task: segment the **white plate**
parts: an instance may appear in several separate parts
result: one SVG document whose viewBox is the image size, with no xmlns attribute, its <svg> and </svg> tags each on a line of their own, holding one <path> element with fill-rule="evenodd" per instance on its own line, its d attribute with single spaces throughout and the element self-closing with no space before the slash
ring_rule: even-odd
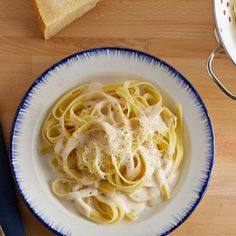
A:
<svg viewBox="0 0 236 236">
<path fill-rule="evenodd" d="M 79 53 L 71 56 L 54 65 L 40 76 L 27 91 L 16 113 L 11 134 L 11 163 L 15 181 L 21 196 L 26 204 L 35 216 L 47 227 L 59 235 L 88 236 L 95 235 L 112 236 L 138 236 L 165 235 L 169 233 L 182 223 L 193 211 L 205 193 L 210 177 L 214 160 L 214 138 L 211 123 L 206 109 L 197 92 L 187 80 L 173 68 L 164 62 L 145 53 L 129 49 L 109 48 L 99 48 Z M 119 80 L 127 80 L 137 78 L 149 81 L 155 84 L 161 92 L 167 105 L 173 108 L 175 103 L 182 103 L 184 120 L 184 140 L 185 152 L 180 179 L 175 189 L 171 200 L 160 204 L 159 206 L 148 211 L 135 222 L 127 223 L 121 223 L 117 225 L 99 225 L 86 220 L 74 211 L 70 203 L 60 201 L 51 193 L 49 185 L 53 177 L 52 171 L 48 165 L 48 160 L 38 155 L 37 150 L 42 122 L 53 103 L 65 92 L 82 83 L 90 81 L 113 82 Z"/>
</svg>

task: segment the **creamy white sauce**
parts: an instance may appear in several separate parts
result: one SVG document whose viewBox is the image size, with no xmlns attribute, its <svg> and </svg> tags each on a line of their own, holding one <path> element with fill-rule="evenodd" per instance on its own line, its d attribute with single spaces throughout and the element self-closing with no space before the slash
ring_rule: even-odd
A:
<svg viewBox="0 0 236 236">
<path fill-rule="evenodd" d="M 162 201 L 161 194 L 161 193 L 159 189 L 155 187 L 154 189 L 154 187 L 149 189 L 150 199 L 147 203 L 148 205 L 152 207 L 158 204 Z"/>
<path fill-rule="evenodd" d="M 137 129 L 142 129 L 143 136 L 143 140 L 146 140 L 148 136 L 152 136 L 156 132 L 169 131 L 160 114 L 162 109 L 160 105 L 155 105 L 145 109 L 144 113 L 138 117 L 140 125 L 133 127 L 128 121 L 124 123 L 122 129 L 113 125 L 117 119 L 114 115 L 115 112 L 111 112 L 111 106 L 118 106 L 117 100 L 113 97 L 106 95 L 107 100 L 99 102 L 95 101 L 85 105 L 95 105 L 94 113 L 98 115 L 96 122 L 91 130 L 82 134 L 71 136 L 66 144 L 63 143 L 63 138 L 60 138 L 55 146 L 55 153 L 67 159 L 70 152 L 81 145 L 86 146 L 84 154 L 89 156 L 95 153 L 95 159 L 99 160 L 101 152 L 121 158 L 121 164 L 126 167 L 127 176 L 131 178 L 136 178 L 136 169 L 133 158 L 137 152 L 141 152 L 146 163 L 147 169 L 146 183 L 143 187 L 130 194 L 126 194 L 119 191 L 112 195 L 105 194 L 106 198 L 113 201 L 122 207 L 126 213 L 130 212 L 138 215 L 143 212 L 147 204 L 153 206 L 161 202 L 161 194 L 160 189 L 166 183 L 171 192 L 176 184 L 180 173 L 176 172 L 170 176 L 173 165 L 173 160 L 162 158 L 161 154 L 152 140 L 146 141 L 138 146 L 135 151 L 132 151 L 133 135 Z M 73 200 L 80 212 L 89 217 L 91 211 L 91 207 L 84 203 L 82 199 L 91 196 L 95 196 L 101 193 L 95 188 L 90 188 L 83 190 L 79 190 L 79 184 L 72 193 L 68 194 L 68 198 Z M 90 93 L 102 91 L 101 85 L 96 83 L 92 83 L 85 92 Z M 82 184 L 87 182 L 91 173 L 87 172 L 81 180 Z M 102 111 L 110 103 L 110 110 Z M 107 111 L 109 115 L 102 113 Z M 101 179 L 103 178 L 101 173 Z"/>
<path fill-rule="evenodd" d="M 72 199 L 72 200 L 76 199 L 89 197 L 98 195 L 98 189 L 90 188 L 86 188 L 88 189 L 83 189 L 78 191 L 72 192 L 67 194 L 68 199 Z"/>
<path fill-rule="evenodd" d="M 161 133 L 161 132 L 166 131 L 168 131 L 168 129 L 160 114 L 162 109 L 160 105 L 158 104 L 151 106 L 147 108 L 144 110 L 145 118 L 146 118 L 148 123 L 150 127 L 149 128 L 150 132 L 154 132 L 153 133 L 157 131 Z"/>
<path fill-rule="evenodd" d="M 144 202 L 148 202 L 146 201 L 150 200 L 151 196 L 150 191 L 152 188 L 143 187 L 139 189 L 138 189 L 132 193 L 130 194 L 129 195 L 130 198 L 136 202 L 140 203 Z"/>
<path fill-rule="evenodd" d="M 115 194 L 110 197 L 109 198 L 113 201 L 118 204 L 124 209 L 125 213 L 130 213 L 130 212 L 135 214 L 138 215 L 142 212 L 143 212 L 146 206 L 146 203 L 137 203 L 133 201 L 125 194 L 121 192 L 117 191 Z"/>
<path fill-rule="evenodd" d="M 174 189 L 174 188 L 176 185 L 178 181 L 180 173 L 179 170 L 176 170 L 173 174 L 168 177 L 167 181 L 169 185 L 170 189 Z"/>
<path fill-rule="evenodd" d="M 164 169 L 167 176 L 169 176 L 172 170 L 174 164 L 173 160 L 169 159 L 170 158 L 166 158 L 162 161 L 164 161 Z"/>
</svg>

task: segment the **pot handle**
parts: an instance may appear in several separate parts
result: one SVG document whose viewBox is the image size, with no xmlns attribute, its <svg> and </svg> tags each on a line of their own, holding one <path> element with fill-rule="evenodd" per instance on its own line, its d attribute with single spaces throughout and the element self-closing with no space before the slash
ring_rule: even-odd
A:
<svg viewBox="0 0 236 236">
<path fill-rule="evenodd" d="M 207 68 L 208 74 L 209 74 L 211 78 L 222 91 L 229 97 L 234 100 L 236 100 L 236 94 L 231 92 L 220 80 L 214 73 L 212 69 L 212 64 L 213 60 L 222 49 L 223 51 L 223 48 L 220 42 L 218 40 L 218 44 L 217 46 L 213 51 L 209 57 L 207 63 Z"/>
</svg>

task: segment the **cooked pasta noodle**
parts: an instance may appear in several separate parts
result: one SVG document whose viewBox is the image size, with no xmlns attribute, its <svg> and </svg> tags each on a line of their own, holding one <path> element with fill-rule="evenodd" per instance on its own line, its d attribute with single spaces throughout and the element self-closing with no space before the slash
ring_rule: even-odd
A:
<svg viewBox="0 0 236 236">
<path fill-rule="evenodd" d="M 41 153 L 50 153 L 51 157 L 50 163 L 57 173 L 57 177 L 52 184 L 52 191 L 56 196 L 73 201 L 75 207 L 82 215 L 95 222 L 103 224 L 117 222 L 125 218 L 135 220 L 147 205 L 152 206 L 157 204 L 161 199 L 166 200 L 170 199 L 171 192 L 178 178 L 179 168 L 183 155 L 183 126 L 181 105 L 177 105 L 175 115 L 166 107 L 162 105 L 162 97 L 158 91 L 151 83 L 138 81 L 127 81 L 122 83 L 104 85 L 96 83 L 84 84 L 65 94 L 53 107 L 45 121 L 42 128 L 43 146 L 39 148 Z"/>
</svg>

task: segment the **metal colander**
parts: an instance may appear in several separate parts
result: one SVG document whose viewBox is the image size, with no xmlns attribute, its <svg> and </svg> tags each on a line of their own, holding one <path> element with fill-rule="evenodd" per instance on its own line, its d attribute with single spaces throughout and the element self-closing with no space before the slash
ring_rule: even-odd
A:
<svg viewBox="0 0 236 236">
<path fill-rule="evenodd" d="M 236 15 L 234 12 L 234 0 L 213 0 L 213 5 L 214 3 L 213 10 L 214 8 L 215 25 L 216 27 L 214 31 L 216 39 L 218 44 L 209 57 L 207 63 L 207 69 L 209 74 L 218 87 L 230 98 L 236 100 L 236 94 L 229 90 L 220 80 L 215 74 L 212 69 L 212 64 L 213 60 L 217 55 L 220 51 L 224 50 L 228 55 L 236 66 Z"/>
</svg>

